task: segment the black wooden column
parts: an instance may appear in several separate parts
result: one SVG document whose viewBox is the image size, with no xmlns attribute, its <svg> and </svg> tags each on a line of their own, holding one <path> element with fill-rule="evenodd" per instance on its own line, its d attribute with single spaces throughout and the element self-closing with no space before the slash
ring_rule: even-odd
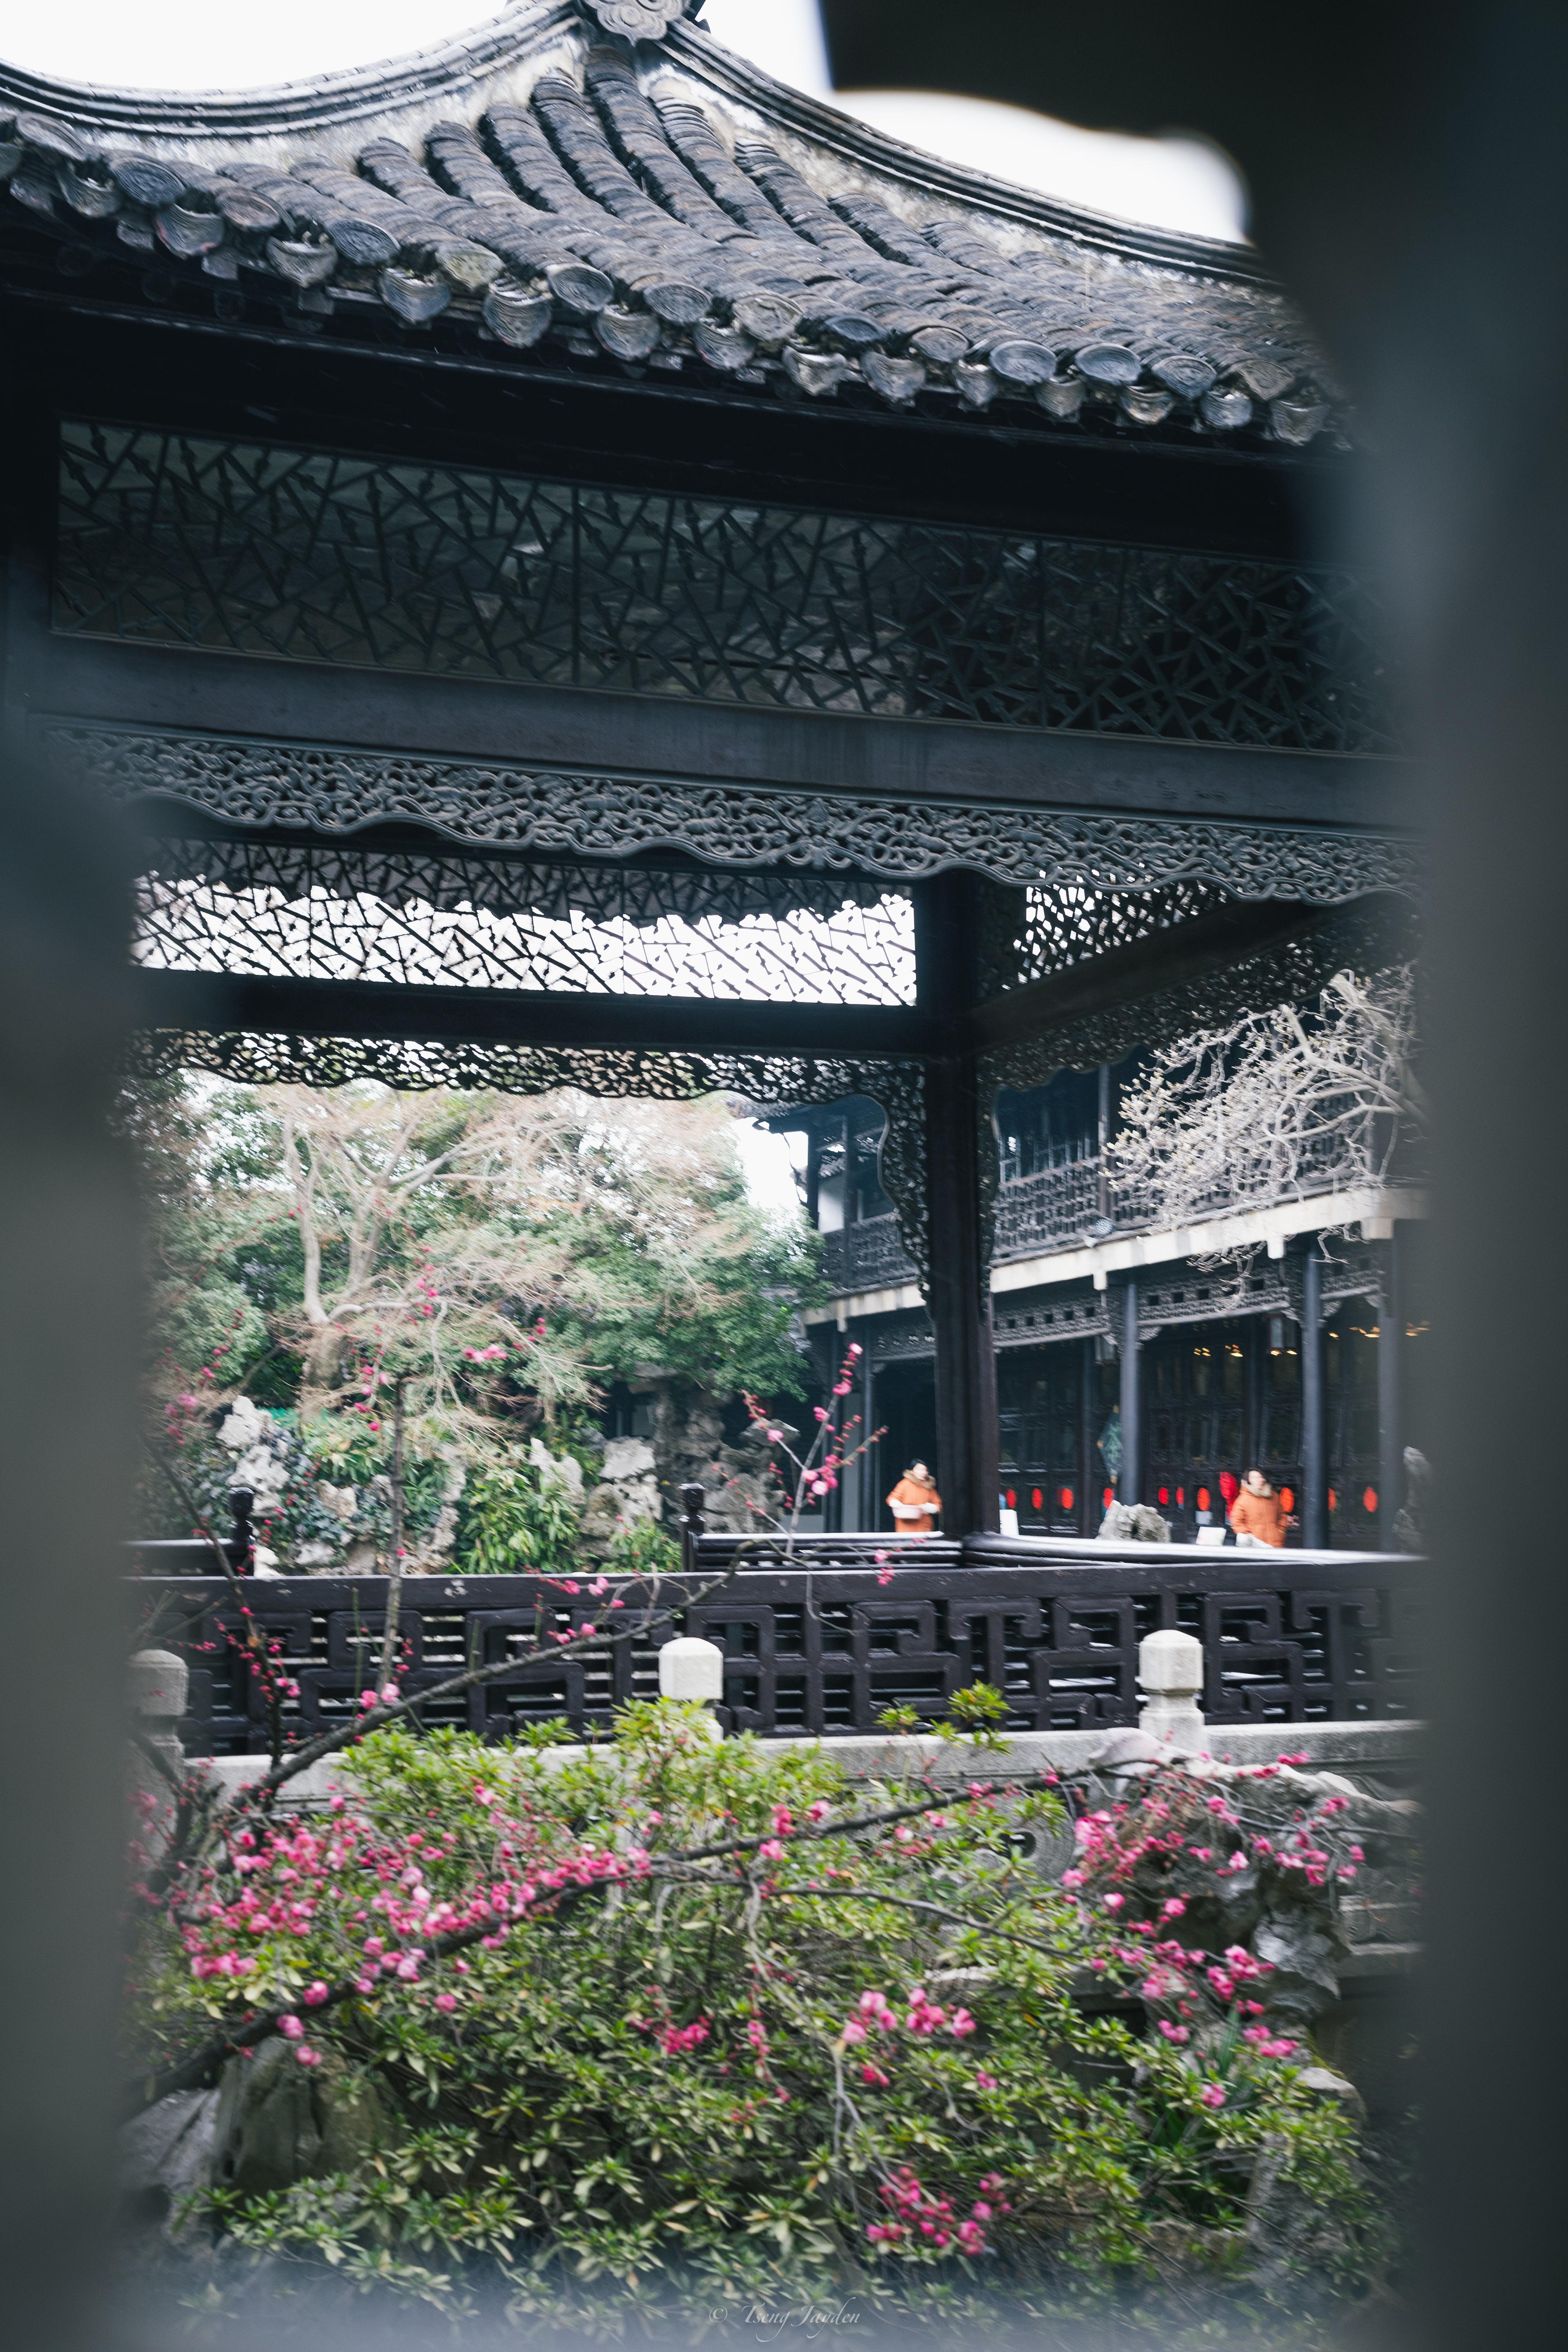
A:
<svg viewBox="0 0 1568 2352">
<path fill-rule="evenodd" d="M 1323 1548 L 1327 1542 L 1327 1458 L 1321 1291 L 1322 1259 L 1315 1236 L 1309 1240 L 1303 1262 L 1302 1310 L 1300 1356 L 1302 1391 L 1302 1542 L 1306 1548 Z"/>
<path fill-rule="evenodd" d="M 1100 1483 L 1095 1468 L 1097 1384 L 1095 1379 L 1095 1339 L 1088 1337 L 1079 1343 L 1080 1357 L 1079 1407 L 1079 1526 L 1081 1536 L 1092 1536 L 1104 1515 L 1095 1490 Z"/>
<path fill-rule="evenodd" d="M 1138 1285 L 1131 1278 L 1124 1284 L 1120 1303 L 1121 1312 L 1120 1415 L 1122 1448 L 1118 1496 L 1122 1503 L 1134 1506 L 1140 1503 L 1142 1446 L 1141 1421 L 1141 1367 L 1138 1318 Z"/>
<path fill-rule="evenodd" d="M 880 1495 L 884 1490 L 879 1482 L 883 1467 L 879 1447 L 870 1444 L 875 1432 L 875 1373 L 871 1349 L 868 1339 L 860 1362 L 860 1409 L 862 1419 L 860 1437 L 867 1449 L 859 1461 L 860 1525 L 862 1530 L 875 1530 L 879 1523 Z"/>
<path fill-rule="evenodd" d="M 846 1237 L 845 1247 L 847 1287 L 854 1288 L 851 1226 L 857 1220 L 857 1199 L 858 1188 L 858 1175 L 854 1113 L 852 1109 L 845 1112 L 843 1122 L 843 1226 Z"/>
<path fill-rule="evenodd" d="M 925 1078 L 929 1273 L 927 1299 L 935 1339 L 935 1391 L 938 1461 L 932 1465 L 942 1498 L 942 1531 L 952 1536 L 998 1529 L 999 1425 L 988 1268 L 983 1256 L 981 1233 L 981 1155 L 988 1106 L 981 1103 L 975 1055 L 957 1050 L 927 1062 Z M 951 873 L 922 886 L 916 897 L 917 987 L 921 1011 L 955 1024 L 978 998 L 979 880 L 971 875 Z"/>
<path fill-rule="evenodd" d="M 1400 1239 L 1397 1221 L 1385 1248 L 1377 1359 L 1379 1432 L 1378 1537 L 1380 1550 L 1396 1550 L 1393 1522 L 1401 1507 L 1404 1482 L 1401 1383 L 1401 1345 L 1405 1321 Z"/>
</svg>

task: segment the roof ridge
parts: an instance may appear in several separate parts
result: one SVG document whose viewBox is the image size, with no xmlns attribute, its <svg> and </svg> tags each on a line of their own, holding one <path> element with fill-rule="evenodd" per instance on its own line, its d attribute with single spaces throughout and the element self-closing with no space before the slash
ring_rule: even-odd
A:
<svg viewBox="0 0 1568 2352">
<path fill-rule="evenodd" d="M 0 103 L 0 183 L 34 228 L 62 241 L 68 277 L 108 264 L 147 271 L 150 299 L 170 299 L 172 272 L 237 326 L 259 300 L 281 310 L 285 331 L 306 331 L 325 320 L 369 325 L 378 312 L 521 353 L 545 340 L 573 361 L 666 371 L 712 390 L 715 377 L 812 400 L 837 395 L 956 415 L 1019 402 L 1059 425 L 1181 429 L 1203 436 L 1254 431 L 1293 447 L 1315 439 L 1340 404 L 1323 361 L 1276 287 L 1193 264 L 1202 244 L 1182 240 L 1179 266 L 1079 215 L 919 155 L 769 80 L 686 26 L 654 47 L 607 48 L 571 0 L 528 0 L 494 21 L 484 42 L 449 47 L 414 91 L 404 68 L 353 77 L 352 105 L 328 121 L 307 110 L 321 94 L 298 89 L 299 119 L 253 122 L 247 133 L 189 125 L 183 144 L 171 113 L 136 127 Z"/>
</svg>

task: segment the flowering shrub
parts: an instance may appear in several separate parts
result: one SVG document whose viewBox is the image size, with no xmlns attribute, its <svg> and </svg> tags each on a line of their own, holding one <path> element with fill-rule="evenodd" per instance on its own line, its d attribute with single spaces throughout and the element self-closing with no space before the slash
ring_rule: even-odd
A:
<svg viewBox="0 0 1568 2352">
<path fill-rule="evenodd" d="M 693 1711 L 663 1703 L 627 1709 L 613 1743 L 585 1751 L 488 1748 L 465 1734 L 381 1732 L 352 1757 L 352 1795 L 301 1822 L 241 1808 L 226 1817 L 174 1897 L 143 1885 L 132 2056 L 156 2091 L 249 2065 L 258 2046 L 284 2050 L 321 2084 L 371 2084 L 384 2126 L 355 2168 L 266 2194 L 214 2191 L 207 2205 L 228 2290 L 242 2301 L 250 2265 L 300 2264 L 462 2313 L 494 2295 L 516 2323 L 620 2328 L 852 2296 L 868 2314 L 947 2326 L 1003 2296 L 1039 2316 L 1111 2294 L 1134 2317 L 1174 2282 L 1213 2284 L 1247 2325 L 1246 2203 L 1261 2159 L 1321 2221 L 1316 2257 L 1350 2291 L 1370 2260 L 1352 2128 L 1300 2080 L 1305 2045 L 1274 2016 L 1269 1966 L 1248 1948 L 1205 1943 L 1167 1882 L 1231 1876 L 1225 1832 L 1211 1833 L 1206 1861 L 1152 1842 L 1192 1826 L 1200 1785 L 1177 1769 L 1157 1771 L 1131 1804 L 1088 1816 L 1072 1886 L 1042 1876 L 1025 1830 L 1060 1835 L 1071 1790 L 976 1782 L 954 1794 L 921 1784 L 852 1792 L 820 1748 L 768 1756 L 746 1738 L 715 1743 Z"/>
</svg>

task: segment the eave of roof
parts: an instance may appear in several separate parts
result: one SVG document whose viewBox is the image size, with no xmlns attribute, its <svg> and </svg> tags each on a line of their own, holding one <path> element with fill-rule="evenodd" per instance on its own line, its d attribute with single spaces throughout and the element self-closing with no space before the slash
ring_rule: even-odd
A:
<svg viewBox="0 0 1568 2352">
<path fill-rule="evenodd" d="M 413 332 L 447 312 L 502 354 L 590 359 L 824 399 L 850 385 L 882 404 L 1017 416 L 1024 403 L 1047 427 L 1174 428 L 1296 447 L 1343 426 L 1342 402 L 1300 321 L 1250 252 L 1092 216 L 921 154 L 769 79 L 686 24 L 655 45 L 606 44 L 574 0 L 521 0 L 491 25 L 422 57 L 246 96 L 115 93 L 0 69 L 0 177 L 37 226 L 90 257 L 106 253 L 279 304 L 288 317 L 375 305 Z"/>
</svg>

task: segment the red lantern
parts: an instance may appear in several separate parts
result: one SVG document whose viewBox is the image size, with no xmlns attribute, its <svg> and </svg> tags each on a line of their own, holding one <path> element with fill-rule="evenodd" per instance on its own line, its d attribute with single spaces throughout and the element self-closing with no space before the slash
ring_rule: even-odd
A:
<svg viewBox="0 0 1568 2352">
<path fill-rule="evenodd" d="M 1338 1499 L 1336 1491 L 1331 1487 L 1328 1492 L 1327 1503 L 1330 1513 L 1336 1512 L 1338 1506 Z"/>
<path fill-rule="evenodd" d="M 1074 1507 L 1075 1497 L 1073 1488 L 1065 1486 L 1059 1489 L 1058 1497 L 1059 1507 L 1064 1513 L 1070 1513 Z"/>
<path fill-rule="evenodd" d="M 1236 1498 L 1239 1491 L 1239 1481 L 1234 1474 L 1227 1471 L 1221 1473 L 1219 1482 L 1222 1503 L 1227 1507 Z"/>
<path fill-rule="evenodd" d="M 1287 1486 L 1280 1489 L 1280 1499 L 1286 1513 L 1293 1512 L 1297 1505 L 1293 1490 Z"/>
<path fill-rule="evenodd" d="M 1376 1490 L 1369 1485 L 1364 1490 L 1362 1500 L 1364 1511 L 1370 1516 L 1376 1516 L 1379 1499 Z"/>
<path fill-rule="evenodd" d="M 1163 1486 L 1158 1491 L 1157 1499 L 1159 1504 L 1163 1507 L 1167 1505 L 1169 1501 L 1169 1489 Z"/>
<path fill-rule="evenodd" d="M 1043 1509 L 1043 1495 L 1040 1489 L 1037 1488 L 1032 1490 L 1031 1500 L 1033 1509 L 1037 1513 Z"/>
<path fill-rule="evenodd" d="M 1103 1489 L 1102 1501 L 1102 1507 L 1109 1510 L 1113 1499 L 1113 1489 L 1108 1486 Z"/>
<path fill-rule="evenodd" d="M 1211 1499 L 1210 1489 L 1201 1486 L 1196 1492 L 1196 1507 L 1199 1511 L 1208 1511 L 1211 1507 Z"/>
<path fill-rule="evenodd" d="M 1014 1509 L 1016 1506 L 1016 1491 L 1012 1489 L 1007 1489 L 1005 1498 L 1007 1508 Z"/>
<path fill-rule="evenodd" d="M 1178 1507 L 1184 1507 L 1184 1488 L 1179 1486 L 1176 1491 L 1176 1499 Z"/>
</svg>

